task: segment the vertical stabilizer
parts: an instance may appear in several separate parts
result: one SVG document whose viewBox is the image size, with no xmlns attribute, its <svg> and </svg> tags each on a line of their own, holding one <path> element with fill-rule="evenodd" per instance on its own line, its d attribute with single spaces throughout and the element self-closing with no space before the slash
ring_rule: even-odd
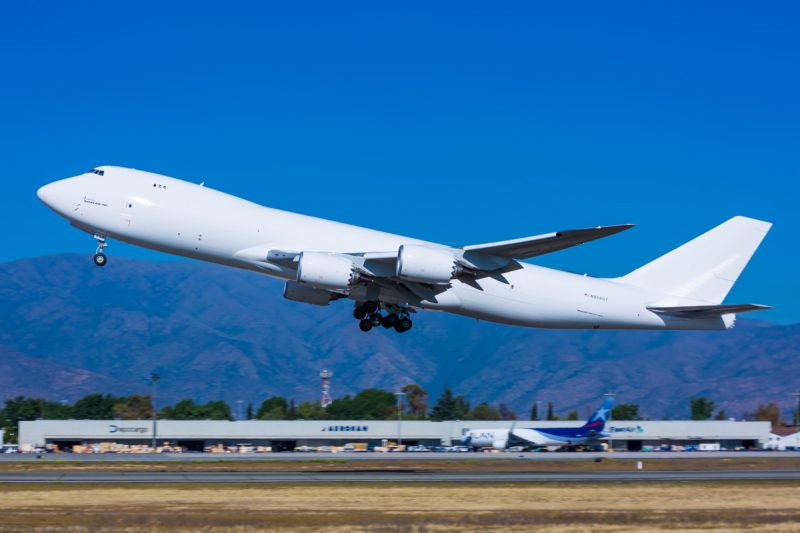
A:
<svg viewBox="0 0 800 533">
<path fill-rule="evenodd" d="M 737 216 L 729 220 L 670 252 L 622 277 L 619 281 L 662 293 L 677 299 L 697 300 L 719 305 L 724 299 L 771 227 L 771 223 L 741 216 Z"/>
<path fill-rule="evenodd" d="M 614 403 L 614 397 L 612 396 L 605 400 L 583 427 L 582 429 L 586 430 L 595 431 L 599 433 L 603 432 L 610 413 Z"/>
</svg>

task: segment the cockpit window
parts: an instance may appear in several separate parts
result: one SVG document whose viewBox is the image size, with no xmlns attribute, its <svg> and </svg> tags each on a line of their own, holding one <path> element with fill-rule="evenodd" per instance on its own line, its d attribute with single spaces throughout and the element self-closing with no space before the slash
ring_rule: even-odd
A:
<svg viewBox="0 0 800 533">
<path fill-rule="evenodd" d="M 89 172 L 102 176 L 104 176 L 104 171 L 99 169 L 93 168 L 95 169 L 90 170 Z"/>
</svg>

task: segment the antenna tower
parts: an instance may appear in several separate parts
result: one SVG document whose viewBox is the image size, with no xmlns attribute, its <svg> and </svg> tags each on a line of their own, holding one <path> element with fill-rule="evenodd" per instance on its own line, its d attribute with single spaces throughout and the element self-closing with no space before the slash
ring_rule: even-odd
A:
<svg viewBox="0 0 800 533">
<path fill-rule="evenodd" d="M 320 372 L 320 377 L 322 381 L 321 394 L 321 406 L 324 408 L 331 404 L 332 400 L 330 394 L 330 378 L 332 377 L 333 373 L 326 369 L 325 369 Z"/>
</svg>

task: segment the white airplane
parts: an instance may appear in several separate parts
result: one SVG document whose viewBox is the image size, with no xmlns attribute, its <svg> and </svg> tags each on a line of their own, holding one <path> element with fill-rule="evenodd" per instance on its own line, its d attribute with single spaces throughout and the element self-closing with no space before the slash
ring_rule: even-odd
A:
<svg viewBox="0 0 800 533">
<path fill-rule="evenodd" d="M 462 439 L 462 444 L 476 448 L 492 447 L 501 450 L 510 446 L 521 445 L 526 447 L 541 448 L 553 446 L 573 446 L 598 443 L 600 439 L 604 438 L 609 435 L 603 431 L 614 403 L 613 396 L 606 399 L 600 407 L 584 425 L 577 427 L 517 427 L 515 422 L 508 428 L 478 429 L 472 429 L 465 433 Z"/>
<path fill-rule="evenodd" d="M 736 313 L 769 308 L 755 304 L 723 305 L 723 300 L 772 224 L 744 217 L 735 217 L 682 246 L 624 276 L 607 279 L 569 273 L 520 262 L 630 229 L 630 224 L 563 231 L 505 241 L 453 247 L 265 207 L 203 186 L 149 172 L 103 165 L 81 175 L 47 184 L 38 190 L 39 199 L 74 226 L 93 235 L 98 244 L 93 262 L 105 266 L 108 237 L 155 250 L 241 268 L 286 280 L 284 295 L 289 300 L 324 306 L 344 297 L 356 301 L 353 314 L 364 332 L 380 325 L 403 333 L 413 326 L 408 314 L 419 309 L 443 311 L 498 323 L 531 327 L 577 329 L 650 329 L 717 330 L 732 327 Z"/>
</svg>

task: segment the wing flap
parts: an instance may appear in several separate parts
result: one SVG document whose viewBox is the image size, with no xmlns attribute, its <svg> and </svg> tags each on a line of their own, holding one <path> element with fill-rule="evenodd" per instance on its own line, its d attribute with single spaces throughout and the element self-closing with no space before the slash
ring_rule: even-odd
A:
<svg viewBox="0 0 800 533">
<path fill-rule="evenodd" d="M 525 259 L 561 250 L 615 234 L 633 227 L 633 224 L 622 224 L 624 225 L 607 226 L 555 232 L 529 237 L 483 244 L 463 246 L 464 253 L 477 253 L 514 259 Z"/>
</svg>

